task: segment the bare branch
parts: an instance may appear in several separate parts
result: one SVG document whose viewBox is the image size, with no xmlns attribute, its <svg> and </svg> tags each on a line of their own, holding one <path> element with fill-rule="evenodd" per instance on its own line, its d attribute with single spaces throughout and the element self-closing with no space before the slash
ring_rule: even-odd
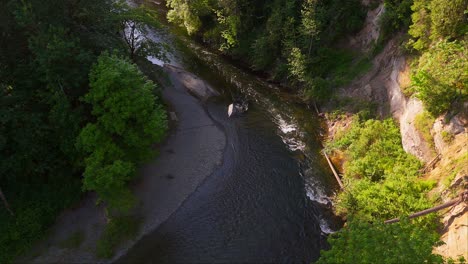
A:
<svg viewBox="0 0 468 264">
<path fill-rule="evenodd" d="M 3 201 L 5 207 L 13 217 L 14 215 L 14 214 L 12 210 L 11 210 L 7 200 L 3 193 L 2 189 L 1 188 L 0 186 L 0 197 Z"/>
</svg>

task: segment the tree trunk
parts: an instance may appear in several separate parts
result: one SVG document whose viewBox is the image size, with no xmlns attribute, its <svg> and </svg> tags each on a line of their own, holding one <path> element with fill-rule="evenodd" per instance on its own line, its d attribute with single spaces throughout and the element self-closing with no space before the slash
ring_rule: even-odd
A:
<svg viewBox="0 0 468 264">
<path fill-rule="evenodd" d="M 0 186 L 0 197 L 3 201 L 5 207 L 13 217 L 14 215 L 14 214 L 12 210 L 11 210 L 7 200 L 4 195 L 2 190 Z"/>
<path fill-rule="evenodd" d="M 309 42 L 308 55 L 308 59 L 310 59 L 310 56 L 312 48 L 313 38 L 311 37 Z"/>
<path fill-rule="evenodd" d="M 468 199 L 468 191 L 465 191 L 457 198 L 445 203 L 441 205 L 436 206 L 432 208 L 428 209 L 409 215 L 408 218 L 410 219 L 425 215 L 434 212 L 453 206 L 462 202 L 466 202 Z M 395 218 L 393 219 L 387 220 L 383 223 L 389 224 L 399 222 L 400 220 L 399 218 Z"/>
</svg>

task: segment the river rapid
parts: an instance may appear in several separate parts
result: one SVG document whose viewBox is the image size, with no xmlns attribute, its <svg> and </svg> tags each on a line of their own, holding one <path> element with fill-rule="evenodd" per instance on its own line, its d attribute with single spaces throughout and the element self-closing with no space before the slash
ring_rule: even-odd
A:
<svg viewBox="0 0 468 264">
<path fill-rule="evenodd" d="M 168 220 L 142 239 L 116 262 L 121 263 L 173 263 L 202 262 L 283 263 L 312 262 L 318 258 L 320 249 L 326 248 L 325 235 L 340 227 L 332 215 L 330 198 L 337 187 L 320 152 L 321 146 L 321 123 L 313 111 L 277 87 L 237 67 L 217 54 L 202 46 L 195 43 L 182 34 L 165 27 L 158 31 L 152 31 L 149 37 L 157 41 L 164 42 L 172 47 L 169 64 L 181 67 L 199 76 L 220 92 L 221 96 L 205 103 L 205 110 L 226 134 L 227 140 L 222 165 L 211 174 Z M 232 95 L 242 95 L 248 98 L 250 105 L 247 114 L 234 118 L 227 118 L 227 106 L 232 100 Z M 163 64 L 154 58 L 149 58 L 154 64 Z"/>
</svg>

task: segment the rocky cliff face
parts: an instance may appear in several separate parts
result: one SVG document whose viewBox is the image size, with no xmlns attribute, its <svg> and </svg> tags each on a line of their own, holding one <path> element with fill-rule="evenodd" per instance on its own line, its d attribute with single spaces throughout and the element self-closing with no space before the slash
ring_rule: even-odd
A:
<svg viewBox="0 0 468 264">
<path fill-rule="evenodd" d="M 459 192 L 468 188 L 468 137 L 467 103 L 465 109 L 461 109 L 461 113 L 451 117 L 442 116 L 437 118 L 431 130 L 433 142 L 427 142 L 422 133 L 415 125 L 416 116 L 424 112 L 424 107 L 421 101 L 414 97 L 409 98 L 403 94 L 402 88 L 410 84 L 409 76 L 410 70 L 405 57 L 400 51 L 398 42 L 401 36 L 396 36 L 387 42 L 382 52 L 373 58 L 373 67 L 368 73 L 356 79 L 349 85 L 339 90 L 339 96 L 374 102 L 377 106 L 378 113 L 382 118 L 391 116 L 399 122 L 403 148 L 427 164 L 431 165 L 426 171 L 426 178 L 437 180 L 438 186 L 432 194 L 436 198 L 443 201 L 451 198 Z M 442 240 L 447 244 L 435 250 L 440 254 L 454 258 L 462 254 L 468 260 L 468 215 L 466 203 L 462 203 L 449 212 L 442 212 L 445 219 L 445 227 L 442 234 Z M 385 11 L 383 3 L 376 8 L 369 11 L 363 30 L 349 39 L 349 48 L 359 50 L 364 53 L 368 53 L 374 42 L 378 39 L 380 30 L 378 20 Z M 337 127 L 345 127 L 349 125 L 349 118 L 338 122 L 334 121 L 329 127 L 330 138 L 333 138 Z M 462 183 L 458 182 L 458 185 L 450 184 L 452 179 L 456 180 L 463 179 Z"/>
</svg>

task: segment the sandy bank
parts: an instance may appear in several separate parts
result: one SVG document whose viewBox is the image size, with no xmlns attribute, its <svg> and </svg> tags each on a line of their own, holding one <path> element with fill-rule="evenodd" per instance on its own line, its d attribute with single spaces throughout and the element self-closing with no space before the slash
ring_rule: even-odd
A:
<svg viewBox="0 0 468 264">
<path fill-rule="evenodd" d="M 199 78 L 178 68 L 170 67 L 165 67 L 173 86 L 163 89 L 163 99 L 171 105 L 176 117 L 176 128 L 161 147 L 159 156 L 142 168 L 140 172 L 141 176 L 133 186 L 133 190 L 140 202 L 136 208 L 137 214 L 144 218 L 137 237 L 133 240 L 125 242 L 119 249 L 114 259 L 120 256 L 134 244 L 137 240 L 157 227 L 174 213 L 207 176 L 211 174 L 222 162 L 223 154 L 226 143 L 225 135 L 216 125 L 204 109 L 200 100 L 205 100 L 216 93 L 212 88 Z M 106 223 L 106 219 L 103 206 L 95 206 L 96 196 L 90 193 L 80 204 L 77 208 L 70 209 L 62 213 L 51 230 L 50 235 L 35 248 L 28 258 L 19 260 L 19 262 L 48 263 L 93 263 L 110 261 L 96 259 L 95 254 L 96 243 Z M 78 232 L 84 235 L 84 239 L 78 248 L 63 248 L 62 242 Z M 193 94 L 198 89 L 203 96 L 198 99 L 191 95 L 188 90 Z"/>
</svg>

